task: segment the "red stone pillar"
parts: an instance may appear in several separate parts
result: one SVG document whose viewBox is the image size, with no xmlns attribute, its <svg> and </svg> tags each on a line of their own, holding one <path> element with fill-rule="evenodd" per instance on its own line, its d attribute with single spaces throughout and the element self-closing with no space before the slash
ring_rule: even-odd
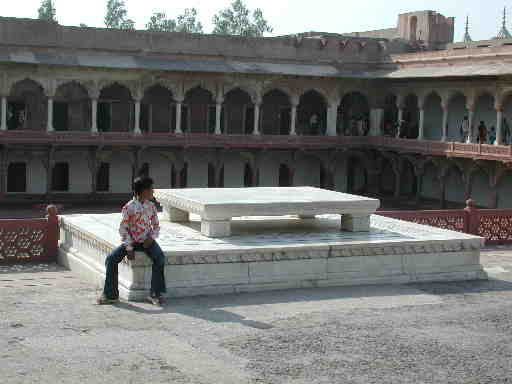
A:
<svg viewBox="0 0 512 384">
<path fill-rule="evenodd" d="M 57 213 L 57 208 L 53 205 L 49 205 L 47 208 L 47 221 L 46 244 L 46 257 L 51 261 L 56 261 L 57 257 L 58 249 L 58 244 L 60 236 L 59 231 L 59 219 Z"/>
</svg>

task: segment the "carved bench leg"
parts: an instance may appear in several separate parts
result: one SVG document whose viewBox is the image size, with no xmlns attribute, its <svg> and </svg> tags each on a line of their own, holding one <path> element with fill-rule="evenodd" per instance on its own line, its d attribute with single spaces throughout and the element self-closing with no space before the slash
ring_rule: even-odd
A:
<svg viewBox="0 0 512 384">
<path fill-rule="evenodd" d="M 214 238 L 227 237 L 231 236 L 231 224 L 230 220 L 224 221 L 213 221 L 201 220 L 201 233 L 206 236 Z"/>
<path fill-rule="evenodd" d="M 185 211 L 172 207 L 164 207 L 165 216 L 165 220 L 166 219 L 172 222 L 188 222 L 189 220 L 189 212 Z"/>
<path fill-rule="evenodd" d="M 345 214 L 341 216 L 341 229 L 352 232 L 366 232 L 370 231 L 370 215 L 358 216 Z"/>
</svg>

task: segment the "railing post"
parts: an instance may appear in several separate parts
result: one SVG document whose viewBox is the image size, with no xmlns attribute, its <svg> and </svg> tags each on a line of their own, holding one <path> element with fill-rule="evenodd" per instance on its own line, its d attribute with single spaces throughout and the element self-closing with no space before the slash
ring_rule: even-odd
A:
<svg viewBox="0 0 512 384">
<path fill-rule="evenodd" d="M 464 210 L 466 214 L 465 219 L 464 232 L 468 234 L 476 235 L 478 234 L 479 220 L 478 210 L 474 207 L 475 203 L 471 198 L 466 201 L 466 207 Z"/>
<path fill-rule="evenodd" d="M 59 234 L 59 221 L 57 213 L 57 207 L 53 205 L 49 205 L 47 208 L 47 231 L 46 235 L 47 239 L 46 244 L 46 254 L 48 259 L 53 261 L 57 260 L 58 244 L 60 235 Z"/>
</svg>

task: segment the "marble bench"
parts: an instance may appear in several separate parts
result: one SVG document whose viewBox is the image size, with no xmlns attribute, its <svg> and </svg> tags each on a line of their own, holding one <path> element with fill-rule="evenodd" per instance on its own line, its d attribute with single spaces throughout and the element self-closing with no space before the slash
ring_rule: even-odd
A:
<svg viewBox="0 0 512 384">
<path fill-rule="evenodd" d="M 379 200 L 311 187 L 257 187 L 255 188 L 220 188 L 198 189 L 161 189 L 155 190 L 155 197 L 162 206 L 165 213 L 165 218 L 172 222 L 188 222 L 190 212 L 201 216 L 201 234 L 210 237 L 229 237 L 231 233 L 231 221 L 232 217 L 297 215 L 303 219 L 313 219 L 315 215 L 330 214 L 341 214 L 341 229 L 354 232 L 366 232 L 370 230 L 370 217 L 379 207 Z"/>
</svg>

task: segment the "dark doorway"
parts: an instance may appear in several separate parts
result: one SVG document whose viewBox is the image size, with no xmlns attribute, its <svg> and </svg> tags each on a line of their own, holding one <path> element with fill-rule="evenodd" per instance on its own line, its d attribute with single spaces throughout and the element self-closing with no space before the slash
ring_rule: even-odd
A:
<svg viewBox="0 0 512 384">
<path fill-rule="evenodd" d="M 20 163 L 13 163 L 9 164 L 8 168 L 7 179 L 7 192 L 26 192 L 27 185 L 26 178 L 26 163 L 18 162 Z"/>
<path fill-rule="evenodd" d="M 110 189 L 109 183 L 110 179 L 110 165 L 111 164 L 102 162 L 99 167 L 98 169 L 97 176 L 97 180 L 96 187 L 98 192 L 108 192 Z"/>
<path fill-rule="evenodd" d="M 64 192 L 69 190 L 69 167 L 68 163 L 56 163 L 53 170 L 52 179 L 52 190 L 55 191 Z"/>
<path fill-rule="evenodd" d="M 282 187 L 291 187 L 292 185 L 292 177 L 290 168 L 285 164 L 281 164 L 279 170 L 279 186 Z"/>
</svg>

